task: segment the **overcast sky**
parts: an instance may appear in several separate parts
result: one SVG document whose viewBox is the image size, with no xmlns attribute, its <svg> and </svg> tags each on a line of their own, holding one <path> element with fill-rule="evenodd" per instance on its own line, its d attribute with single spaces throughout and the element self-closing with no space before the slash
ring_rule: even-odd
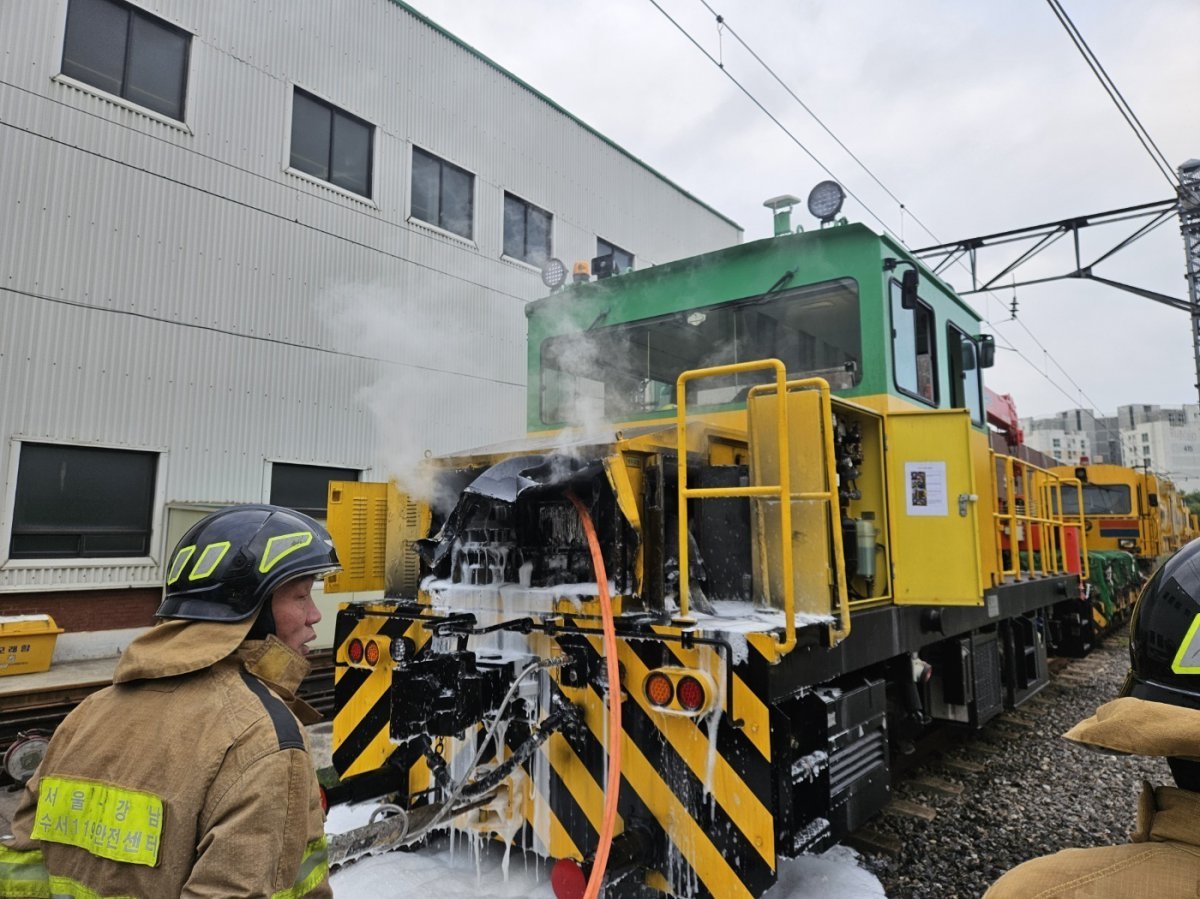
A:
<svg viewBox="0 0 1200 899">
<path fill-rule="evenodd" d="M 717 22 L 701 0 L 658 0 L 659 4 L 791 131 L 861 202 L 849 199 L 843 213 L 880 231 L 878 219 L 914 248 L 1166 199 L 1174 193 L 1100 86 L 1045 0 L 884 2 L 880 0 L 764 0 L 736 3 L 706 0 L 730 28 L 719 39 Z M 408 0 L 422 13 L 543 93 L 680 186 L 743 226 L 747 241 L 771 234 L 763 199 L 787 193 L 802 197 L 828 175 L 648 0 Z M 1011 287 L 971 299 L 997 334 L 998 362 L 987 378 L 990 388 L 1013 394 L 1022 415 L 1041 415 L 1081 405 L 1109 415 L 1125 403 L 1197 403 L 1189 317 L 1183 312 L 1089 281 L 1019 288 L 1017 321 L 1010 318 Z M 1173 167 L 1200 154 L 1200 3 L 1195 0 L 1063 0 L 1063 6 Z M 1096 274 L 1185 299 L 1184 253 L 1175 218 L 1099 267 Z M 1059 241 L 1024 278 L 1066 273 L 1073 267 L 1070 240 Z M 1129 224 L 1083 231 L 1085 263 L 1107 250 L 1130 230 Z M 871 172 L 864 172 L 741 46 L 740 37 Z M 996 272 L 1010 260 L 1007 249 L 983 253 L 980 270 Z M 968 286 L 967 270 L 958 267 L 945 275 L 960 290 Z M 876 179 L 907 207 L 905 216 Z M 793 223 L 807 225 L 808 213 L 800 208 Z"/>
</svg>

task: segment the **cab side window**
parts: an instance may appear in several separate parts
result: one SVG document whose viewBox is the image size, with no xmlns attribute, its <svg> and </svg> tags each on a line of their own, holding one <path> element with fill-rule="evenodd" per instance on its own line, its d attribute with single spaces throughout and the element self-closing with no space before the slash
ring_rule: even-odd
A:
<svg viewBox="0 0 1200 899">
<path fill-rule="evenodd" d="M 974 340 L 959 328 L 952 324 L 947 324 L 947 350 L 950 397 L 950 407 L 955 408 L 965 408 L 969 410 L 973 422 L 978 425 L 983 425 L 983 409 L 978 348 Z"/>
<path fill-rule="evenodd" d="M 894 377 L 897 388 L 902 392 L 933 405 L 937 404 L 937 374 L 935 362 L 936 344 L 933 310 L 918 298 L 911 309 L 904 308 L 902 301 L 902 289 L 899 281 L 893 280 L 890 286 L 893 344 Z"/>
</svg>

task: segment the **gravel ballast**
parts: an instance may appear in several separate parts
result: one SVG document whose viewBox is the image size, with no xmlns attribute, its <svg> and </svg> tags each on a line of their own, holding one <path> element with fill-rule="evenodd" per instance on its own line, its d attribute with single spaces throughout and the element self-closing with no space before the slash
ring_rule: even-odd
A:
<svg viewBox="0 0 1200 899">
<path fill-rule="evenodd" d="M 1128 639 L 1123 635 L 1111 636 L 1085 659 L 1073 660 L 1052 675 L 1049 687 L 1015 711 L 1003 714 L 974 735 L 923 761 L 914 771 L 896 775 L 893 795 L 937 810 L 933 821 L 891 814 L 879 815 L 870 825 L 873 830 L 899 839 L 903 847 L 898 856 L 868 853 L 862 863 L 879 878 L 891 899 L 977 899 L 1003 872 L 1028 859 L 1070 847 L 1090 847 L 1127 842 L 1135 822 L 1137 800 L 1143 779 L 1159 785 L 1173 783 L 1164 759 L 1107 754 L 1063 739 L 1061 735 L 1104 703 L 1116 697 L 1129 666 Z M 922 788 L 912 780 L 923 776 L 962 785 L 962 794 L 956 797 Z M 966 774 L 945 764 L 953 759 L 967 759 L 983 770 Z"/>
</svg>

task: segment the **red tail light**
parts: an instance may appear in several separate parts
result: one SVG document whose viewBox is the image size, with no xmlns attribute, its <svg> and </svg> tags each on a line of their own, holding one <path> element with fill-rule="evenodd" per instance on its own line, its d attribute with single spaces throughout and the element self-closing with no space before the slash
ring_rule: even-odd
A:
<svg viewBox="0 0 1200 899">
<path fill-rule="evenodd" d="M 696 711 L 703 707 L 706 697 L 705 688 L 697 678 L 686 676 L 680 679 L 677 689 L 677 696 L 680 707 L 688 711 Z"/>
<path fill-rule="evenodd" d="M 351 663 L 357 664 L 362 661 L 364 653 L 364 649 L 362 641 L 357 638 L 353 638 L 350 642 L 347 649 L 347 655 Z"/>
</svg>

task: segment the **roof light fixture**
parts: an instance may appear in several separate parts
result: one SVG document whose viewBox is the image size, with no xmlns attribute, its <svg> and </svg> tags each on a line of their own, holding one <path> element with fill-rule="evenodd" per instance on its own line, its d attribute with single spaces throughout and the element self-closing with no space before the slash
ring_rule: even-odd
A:
<svg viewBox="0 0 1200 899">
<path fill-rule="evenodd" d="M 557 288 L 565 282 L 567 275 L 566 265 L 560 260 L 556 258 L 549 258 L 543 265 L 541 271 L 542 280 L 544 285 L 552 290 Z"/>
<path fill-rule="evenodd" d="M 807 205 L 810 213 L 824 224 L 833 221 L 842 208 L 845 198 L 845 192 L 837 182 L 830 180 L 819 182 L 810 192 L 807 201 Z"/>
</svg>

